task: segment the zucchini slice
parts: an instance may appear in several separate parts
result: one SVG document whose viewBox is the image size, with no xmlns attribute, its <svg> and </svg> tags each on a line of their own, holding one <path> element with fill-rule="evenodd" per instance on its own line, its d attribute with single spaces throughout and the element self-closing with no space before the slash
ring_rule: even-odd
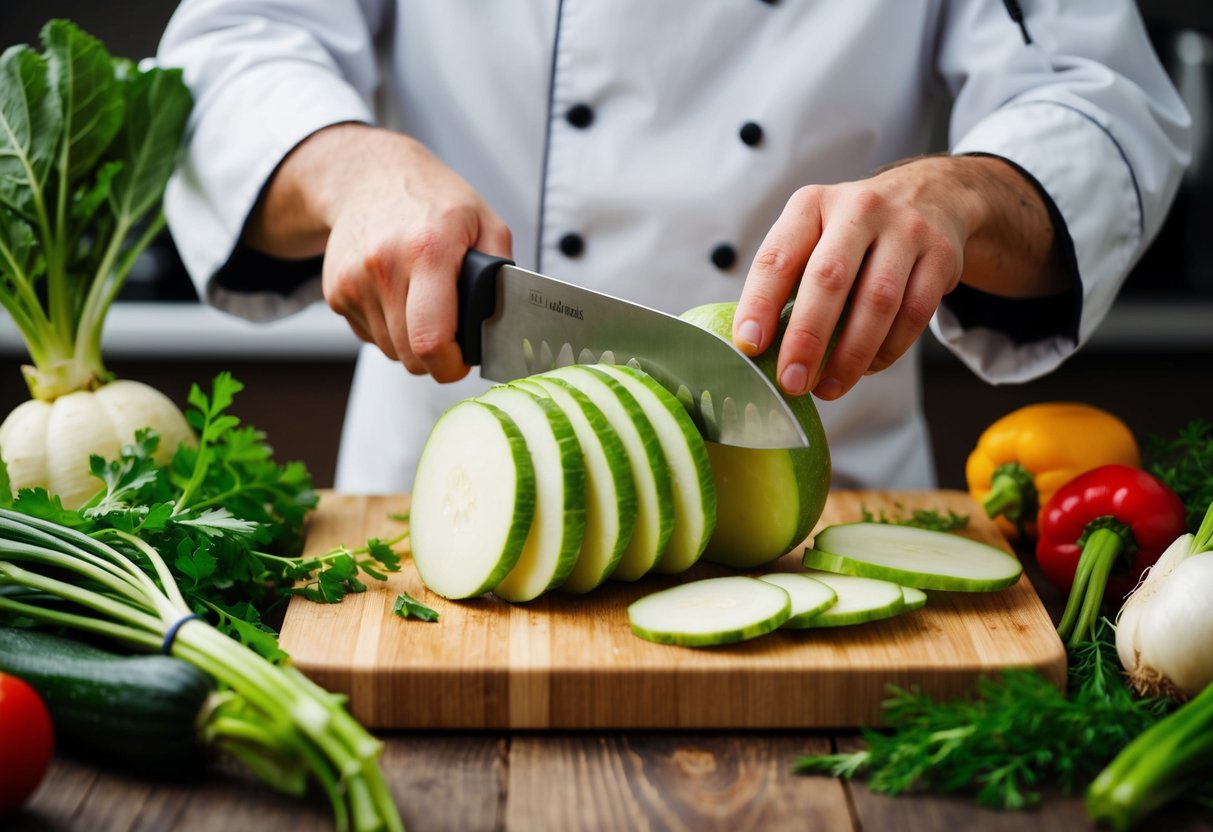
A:
<svg viewBox="0 0 1213 832">
<path fill-rule="evenodd" d="M 635 635 L 650 641 L 687 646 L 710 646 L 744 641 L 772 631 L 785 622 L 791 615 L 791 599 L 783 589 L 773 584 L 742 576 L 728 576 L 690 582 L 651 594 L 632 603 L 628 608 L 629 623 Z"/>
<path fill-rule="evenodd" d="M 926 605 L 927 601 L 927 597 L 926 593 L 917 588 L 902 586 L 903 600 L 905 604 L 907 612 L 918 609 Z"/>
<path fill-rule="evenodd" d="M 785 629 L 796 629 L 810 626 L 813 619 L 836 604 L 839 598 L 835 590 L 826 584 L 810 576 L 798 573 L 777 572 L 758 576 L 759 579 L 780 587 L 789 594 L 792 606 L 790 618 L 780 626 Z"/>
<path fill-rule="evenodd" d="M 854 576 L 820 572 L 810 572 L 808 576 L 825 584 L 835 591 L 838 601 L 831 607 L 806 622 L 805 627 L 833 627 L 859 624 L 895 616 L 907 611 L 901 585 L 887 581 Z"/>
<path fill-rule="evenodd" d="M 619 580 L 634 581 L 646 574 L 655 564 L 665 549 L 673 530 L 674 514 L 671 479 L 668 464 L 655 431 L 641 407 L 623 385 L 606 374 L 594 371 L 585 365 L 571 365 L 550 371 L 537 377 L 563 380 L 584 393 L 604 414 L 621 439 L 626 452 L 636 491 L 637 502 L 636 521 L 631 539 L 611 577 Z"/>
<path fill-rule="evenodd" d="M 658 573 L 674 574 L 684 571 L 698 561 L 710 538 L 716 522 L 716 497 L 711 465 L 702 435 L 679 400 L 650 376 L 630 366 L 598 365 L 589 370 L 612 376 L 632 394 L 652 424 L 670 468 L 674 508 L 674 527 L 666 547 L 653 569 Z"/>
<path fill-rule="evenodd" d="M 560 590 L 579 594 L 590 591 L 605 581 L 615 569 L 631 537 L 636 517 L 636 492 L 623 443 L 602 412 L 585 394 L 560 379 L 533 377 L 514 382 L 517 387 L 549 398 L 565 412 L 578 438 L 583 457 L 586 489 L 584 534 L 576 562 Z"/>
<path fill-rule="evenodd" d="M 838 573 L 881 579 L 916 588 L 956 591 L 992 591 L 1012 586 L 1022 574 L 1022 565 L 1015 557 L 999 548 L 950 533 L 900 525 L 872 522 L 857 522 L 830 526 L 819 532 L 803 558 L 806 567 Z"/>
<path fill-rule="evenodd" d="M 499 408 L 513 420 L 523 435 L 533 466 L 535 497 L 533 521 L 520 556 L 511 570 L 491 591 L 499 597 L 510 602 L 525 602 L 562 583 L 574 567 L 582 542 L 585 525 L 585 475 L 581 448 L 569 419 L 561 408 L 552 401 L 510 385 L 498 385 L 479 396 L 477 400 Z"/>
<path fill-rule="evenodd" d="M 410 512 L 410 543 L 415 564 L 425 585 L 446 598 L 469 598 L 494 588 L 515 566 L 527 541 L 535 510 L 535 476 L 530 454 L 520 429 L 508 415 L 493 405 L 469 399 L 455 404 L 438 419 L 425 444 L 417 466 Z"/>
</svg>

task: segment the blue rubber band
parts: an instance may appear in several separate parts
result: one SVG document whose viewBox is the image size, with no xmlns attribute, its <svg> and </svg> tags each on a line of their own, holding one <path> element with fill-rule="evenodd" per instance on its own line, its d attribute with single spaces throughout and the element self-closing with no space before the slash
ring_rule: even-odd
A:
<svg viewBox="0 0 1213 832">
<path fill-rule="evenodd" d="M 180 629 L 184 624 L 192 620 L 201 620 L 201 616 L 197 614 L 189 614 L 179 619 L 166 631 L 161 650 L 164 655 L 169 655 L 173 644 Z"/>
</svg>

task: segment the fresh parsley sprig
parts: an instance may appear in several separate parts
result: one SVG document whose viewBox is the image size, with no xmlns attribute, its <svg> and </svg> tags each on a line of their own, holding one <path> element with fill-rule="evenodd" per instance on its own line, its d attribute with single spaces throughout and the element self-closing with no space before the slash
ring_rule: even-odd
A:
<svg viewBox="0 0 1213 832">
<path fill-rule="evenodd" d="M 69 510 L 43 489 L 23 489 L 12 504 L 18 512 L 62 524 L 102 540 L 136 558 L 141 557 L 132 537 L 162 553 L 190 608 L 267 657 L 281 659 L 274 630 L 264 623 L 265 616 L 293 593 L 328 604 L 366 588 L 359 575 L 381 580 L 399 568 L 400 556 L 391 548 L 405 536 L 385 541 L 374 539 L 357 548 L 343 547 L 305 559 L 299 557 L 306 517 L 319 500 L 306 469 L 300 462 L 277 463 L 263 433 L 242 423 L 230 410 L 243 385 L 226 372 L 215 377 L 209 395 L 195 385 L 190 392 L 187 417 L 198 436 L 197 447 L 179 446 L 167 465 L 158 465 L 152 457 L 160 441 L 154 431 L 142 430 L 114 461 L 93 456 L 90 469 L 102 488 L 80 510 Z"/>
</svg>

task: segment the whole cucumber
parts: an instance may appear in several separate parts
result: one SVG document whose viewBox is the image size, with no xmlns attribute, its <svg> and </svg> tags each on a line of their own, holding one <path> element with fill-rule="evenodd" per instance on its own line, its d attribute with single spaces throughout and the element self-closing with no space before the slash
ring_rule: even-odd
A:
<svg viewBox="0 0 1213 832">
<path fill-rule="evenodd" d="M 167 655 L 119 655 L 80 641 L 27 628 L 0 627 L 0 670 L 22 678 L 36 690 L 48 707 L 56 732 L 56 746 L 108 765 L 115 765 L 145 776 L 179 777 L 202 769 L 210 759 L 199 733 L 209 711 L 208 699 L 215 690 L 215 680 L 193 665 Z"/>
</svg>

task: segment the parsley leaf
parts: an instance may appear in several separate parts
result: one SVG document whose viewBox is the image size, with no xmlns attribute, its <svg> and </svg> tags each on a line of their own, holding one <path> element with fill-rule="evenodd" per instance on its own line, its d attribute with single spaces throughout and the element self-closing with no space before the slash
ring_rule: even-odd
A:
<svg viewBox="0 0 1213 832">
<path fill-rule="evenodd" d="M 888 515 L 882 507 L 876 516 L 865 506 L 862 507 L 862 521 L 917 527 L 935 531 L 950 532 L 968 527 L 969 517 L 949 510 L 946 515 L 934 510 L 924 509 L 914 509 L 910 515 L 904 514 L 904 507 L 899 503 L 895 503 L 896 514 Z"/>
<path fill-rule="evenodd" d="M 439 613 L 418 601 L 406 592 L 402 592 L 396 598 L 392 610 L 395 615 L 406 619 L 412 617 L 428 622 L 437 622 L 439 618 Z"/>
</svg>

